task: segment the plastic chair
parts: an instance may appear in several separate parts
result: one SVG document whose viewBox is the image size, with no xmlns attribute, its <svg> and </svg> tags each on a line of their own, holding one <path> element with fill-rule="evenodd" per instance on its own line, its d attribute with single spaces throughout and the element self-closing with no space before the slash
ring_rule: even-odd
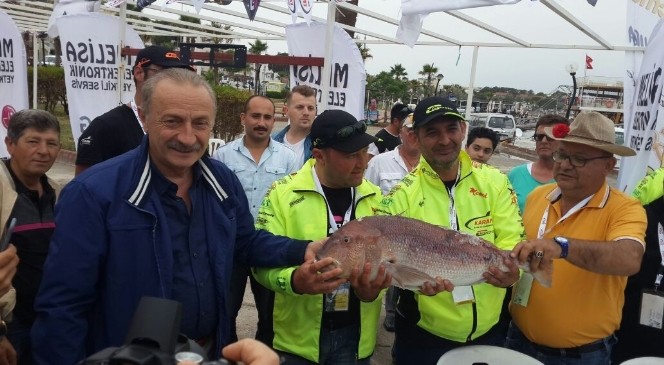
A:
<svg viewBox="0 0 664 365">
<path fill-rule="evenodd" d="M 640 357 L 638 358 L 631 359 L 623 362 L 619 365 L 664 365 L 664 358 L 654 357 Z"/>
<path fill-rule="evenodd" d="M 476 364 L 497 365 L 511 365 L 515 364 L 524 365 L 544 365 L 543 363 L 531 357 L 519 352 L 509 349 L 501 347 L 481 345 L 471 345 L 457 348 L 446 353 L 438 360 L 437 365 L 472 365 Z"/>
<path fill-rule="evenodd" d="M 215 138 L 210 138 L 209 141 L 208 152 L 211 157 L 215 151 L 220 147 L 225 145 L 225 141 L 221 139 Z"/>
</svg>

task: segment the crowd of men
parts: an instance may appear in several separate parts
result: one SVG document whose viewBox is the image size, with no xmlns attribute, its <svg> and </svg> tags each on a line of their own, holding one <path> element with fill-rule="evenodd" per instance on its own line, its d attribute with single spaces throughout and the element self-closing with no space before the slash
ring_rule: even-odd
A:
<svg viewBox="0 0 664 365">
<path fill-rule="evenodd" d="M 315 89 L 297 85 L 287 96 L 284 114 L 290 118 L 288 127 L 274 134 L 276 105 L 269 98 L 251 95 L 238 119 L 245 133 L 209 156 L 206 150 L 216 111 L 216 97 L 209 85 L 165 49 L 149 48 L 139 58 L 133 71 L 139 93 L 129 105 L 120 107 L 126 119 L 116 127 L 135 129 L 137 141 L 125 151 L 88 160 L 78 159 L 77 176 L 62 189 L 46 177 L 60 149 L 59 124 L 51 114 L 36 110 L 19 111 L 10 119 L 6 144 L 11 158 L 0 164 L 0 225 L 18 219 L 9 248 L 0 253 L 0 364 L 75 364 L 101 349 L 122 344 L 141 296 L 168 298 L 182 302 L 182 333 L 202 346 L 212 360 L 223 355 L 247 363 L 324 364 L 369 364 L 375 347 L 383 301 L 387 312 L 383 326 L 396 334 L 392 353 L 395 364 L 434 364 L 449 350 L 475 344 L 508 347 L 548 364 L 608 364 L 639 356 L 664 356 L 662 316 L 644 322 L 644 302 L 656 306 L 663 298 L 658 279 L 664 254 L 657 249 L 662 236 L 664 169 L 645 178 L 631 198 L 606 183 L 618 156 L 634 156 L 634 150 L 615 144 L 613 122 L 597 112 L 580 113 L 571 124 L 565 118 L 549 115 L 539 119 L 535 133 L 537 160 L 514 169 L 507 175 L 487 164 L 499 141 L 491 130 L 468 130 L 464 118 L 450 100 L 436 96 L 419 101 L 414 111 L 401 104 L 393 106 L 390 125 L 373 136 L 364 122 L 341 110 L 316 111 Z M 386 267 L 357 266 L 345 280 L 331 257 L 316 261 L 315 254 L 326 238 L 349 221 L 372 215 L 401 215 L 477 236 L 512 254 L 504 260 L 506 271 L 491 266 L 477 285 L 457 286 L 440 276 L 415 291 L 396 288 Z M 249 277 L 258 313 L 256 341 L 238 341 L 235 323 Z M 106 116 L 91 123 L 92 130 L 79 139 L 79 149 L 102 145 L 126 131 L 95 133 L 110 127 Z M 527 263 L 531 271 L 553 270 L 552 287 L 544 287 L 518 266 Z"/>
</svg>

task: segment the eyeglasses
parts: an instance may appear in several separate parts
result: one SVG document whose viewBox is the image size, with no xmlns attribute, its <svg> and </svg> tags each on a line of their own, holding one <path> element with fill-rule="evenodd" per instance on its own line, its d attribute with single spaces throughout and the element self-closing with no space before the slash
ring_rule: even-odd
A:
<svg viewBox="0 0 664 365">
<path fill-rule="evenodd" d="M 570 164 L 575 167 L 584 167 L 588 161 L 600 159 L 604 159 L 614 157 L 612 156 L 601 156 L 590 158 L 584 158 L 572 155 L 568 155 L 557 151 L 553 153 L 553 160 L 558 163 L 562 163 L 565 160 L 569 160 Z"/>
<path fill-rule="evenodd" d="M 545 137 L 548 140 L 546 141 L 550 141 L 554 140 L 552 139 L 545 134 L 541 133 L 543 134 L 534 134 L 532 138 L 536 141 L 543 141 Z"/>
</svg>

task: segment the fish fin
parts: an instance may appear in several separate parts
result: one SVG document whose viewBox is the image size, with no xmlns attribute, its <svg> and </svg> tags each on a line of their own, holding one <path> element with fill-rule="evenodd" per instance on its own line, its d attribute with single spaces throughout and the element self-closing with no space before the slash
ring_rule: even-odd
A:
<svg viewBox="0 0 664 365">
<path fill-rule="evenodd" d="M 520 265 L 518 266 L 526 272 L 531 274 L 537 282 L 544 287 L 550 288 L 552 284 L 553 268 L 553 264 L 547 265 L 544 270 L 531 271 L 529 263 L 527 261 L 525 265 Z"/>
<path fill-rule="evenodd" d="M 414 290 L 418 290 L 426 282 L 435 282 L 435 279 L 426 273 L 416 268 L 398 264 L 387 264 L 386 269 L 392 276 L 393 280 L 397 282 L 392 284 L 403 289 Z"/>
<path fill-rule="evenodd" d="M 531 273 L 536 281 L 540 283 L 543 287 L 550 288 L 552 284 L 553 266 L 553 264 L 549 264 L 551 265 L 546 265 L 545 269 L 536 271 Z"/>
</svg>

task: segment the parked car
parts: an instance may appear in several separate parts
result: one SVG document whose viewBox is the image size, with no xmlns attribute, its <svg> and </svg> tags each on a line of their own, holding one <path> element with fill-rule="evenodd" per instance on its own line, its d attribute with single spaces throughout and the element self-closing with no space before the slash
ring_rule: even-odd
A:
<svg viewBox="0 0 664 365">
<path fill-rule="evenodd" d="M 479 127 L 485 127 L 491 129 L 499 134 L 501 141 L 514 139 L 516 135 L 516 125 L 514 117 L 508 114 L 494 113 L 473 113 L 468 120 L 470 130 L 471 129 Z"/>
<path fill-rule="evenodd" d="M 55 66 L 56 64 L 56 56 L 54 55 L 46 55 L 44 61 L 43 65 L 44 64 L 47 66 Z"/>
</svg>

